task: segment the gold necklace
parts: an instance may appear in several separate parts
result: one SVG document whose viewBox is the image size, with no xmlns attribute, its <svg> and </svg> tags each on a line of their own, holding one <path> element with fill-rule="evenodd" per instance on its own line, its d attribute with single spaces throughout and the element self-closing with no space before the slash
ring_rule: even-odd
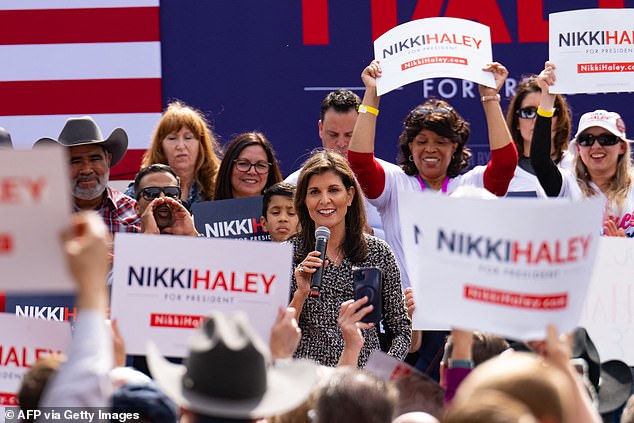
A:
<svg viewBox="0 0 634 423">
<path fill-rule="evenodd" d="M 343 248 L 340 248 L 338 253 L 337 255 L 332 261 L 334 265 L 339 265 L 339 258 L 341 257 L 343 250 Z M 327 255 L 330 257 L 333 255 L 329 254 Z"/>
</svg>

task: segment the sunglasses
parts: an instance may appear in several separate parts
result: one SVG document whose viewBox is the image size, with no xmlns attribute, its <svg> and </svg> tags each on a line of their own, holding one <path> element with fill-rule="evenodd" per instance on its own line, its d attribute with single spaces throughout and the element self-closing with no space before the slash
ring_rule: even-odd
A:
<svg viewBox="0 0 634 423">
<path fill-rule="evenodd" d="M 528 106 L 518 110 L 517 113 L 519 116 L 519 118 L 526 119 L 535 119 L 537 116 L 537 107 L 532 106 Z M 554 113 L 554 117 L 558 115 L 556 107 L 553 111 Z"/>
<path fill-rule="evenodd" d="M 620 142 L 620 138 L 613 134 L 609 133 L 603 133 L 598 135 L 588 134 L 582 134 L 577 137 L 577 142 L 579 146 L 586 147 L 591 147 L 597 140 L 601 146 L 610 146 L 615 145 Z"/>
<path fill-rule="evenodd" d="M 453 108 L 449 107 L 445 107 L 441 106 L 442 107 L 419 107 L 415 109 L 412 113 L 412 117 L 416 118 L 422 115 L 427 115 L 432 113 L 449 114 L 453 111 Z"/>
<path fill-rule="evenodd" d="M 159 187 L 153 186 L 155 187 L 147 187 L 142 189 L 140 193 L 145 200 L 150 201 L 160 197 L 161 192 L 166 196 L 177 200 L 180 199 L 181 193 L 180 187 L 174 186 Z"/>
<path fill-rule="evenodd" d="M 268 172 L 271 166 L 271 163 L 260 161 L 253 163 L 247 160 L 243 159 L 235 159 L 234 163 L 237 170 L 243 172 L 249 172 L 252 167 L 255 168 L 256 173 L 261 174 L 269 173 Z"/>
</svg>

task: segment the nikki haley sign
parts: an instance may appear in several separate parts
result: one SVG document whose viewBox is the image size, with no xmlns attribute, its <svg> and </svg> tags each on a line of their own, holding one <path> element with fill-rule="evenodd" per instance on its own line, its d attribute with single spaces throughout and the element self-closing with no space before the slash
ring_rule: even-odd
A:
<svg viewBox="0 0 634 423">
<path fill-rule="evenodd" d="M 449 197 L 409 192 L 399 196 L 403 238 L 408 270 L 417 302 L 417 310 L 425 310 L 414 315 L 414 328 L 420 329 L 456 327 L 481 330 L 517 339 L 542 339 L 547 323 L 555 323 L 562 332 L 571 330 L 578 324 L 593 268 L 603 213 L 603 200 L 595 199 L 578 202 L 548 199 L 519 199 L 489 200 Z"/>
<path fill-rule="evenodd" d="M 241 240 L 156 235 L 120 234 L 115 235 L 114 281 L 112 287 L 111 318 L 118 318 L 120 327 L 129 354 L 145 355 L 147 340 L 153 340 L 165 355 L 184 357 L 187 351 L 186 342 L 192 331 L 211 310 L 228 311 L 240 310 L 247 314 L 260 336 L 267 341 L 279 307 L 286 307 L 288 302 L 291 270 L 291 246 L 277 243 Z"/>
</svg>

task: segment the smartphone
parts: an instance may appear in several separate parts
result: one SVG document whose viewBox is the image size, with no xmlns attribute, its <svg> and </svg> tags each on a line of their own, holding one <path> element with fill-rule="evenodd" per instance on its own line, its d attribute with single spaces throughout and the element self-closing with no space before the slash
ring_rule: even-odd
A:
<svg viewBox="0 0 634 423">
<path fill-rule="evenodd" d="M 365 297 L 369 297 L 366 306 L 372 304 L 374 309 L 360 320 L 365 323 L 378 323 L 382 317 L 382 271 L 376 267 L 367 267 L 363 268 L 353 268 L 354 295 L 355 300 Z"/>
</svg>

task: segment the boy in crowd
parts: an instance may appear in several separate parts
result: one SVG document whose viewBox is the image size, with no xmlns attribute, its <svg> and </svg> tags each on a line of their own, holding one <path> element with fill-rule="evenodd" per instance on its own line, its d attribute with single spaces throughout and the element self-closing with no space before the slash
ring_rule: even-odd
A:
<svg viewBox="0 0 634 423">
<path fill-rule="evenodd" d="M 260 219 L 262 227 L 268 231 L 273 242 L 284 242 L 290 238 L 298 232 L 298 228 L 299 220 L 294 207 L 295 184 L 281 182 L 273 185 L 266 190 L 263 197 L 263 204 L 262 215 Z"/>
</svg>

